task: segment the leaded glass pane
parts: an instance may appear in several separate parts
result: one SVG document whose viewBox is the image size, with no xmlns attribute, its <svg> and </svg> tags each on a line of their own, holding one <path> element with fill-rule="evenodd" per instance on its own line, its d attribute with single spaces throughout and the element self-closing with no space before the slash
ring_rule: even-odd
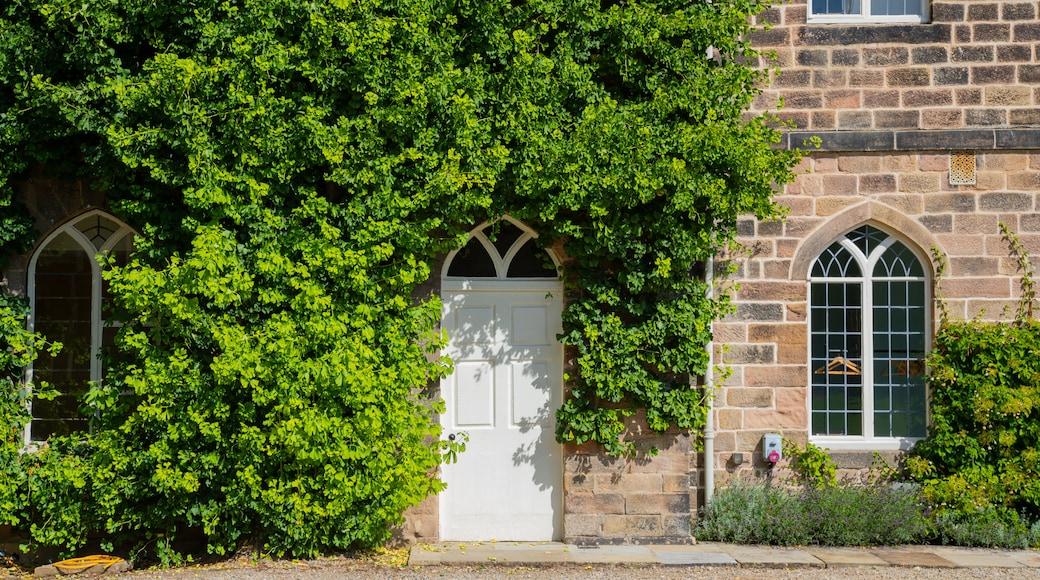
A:
<svg viewBox="0 0 1040 580">
<path fill-rule="evenodd" d="M 851 241 L 862 251 L 865 256 L 869 256 L 873 250 L 888 238 L 888 235 L 874 227 L 868 226 L 863 226 L 848 233 L 846 237 Z"/>
<path fill-rule="evenodd" d="M 912 15 L 921 13 L 921 7 L 920 0 L 871 0 L 871 11 L 872 15 Z"/>
<path fill-rule="evenodd" d="M 853 255 L 839 243 L 836 242 L 829 247 L 819 256 L 814 264 L 811 275 L 815 277 L 858 277 L 862 274 L 860 268 Z"/>
<path fill-rule="evenodd" d="M 524 233 L 521 229 L 511 222 L 507 220 L 501 220 L 485 228 L 483 232 L 493 244 L 500 256 L 505 256 L 513 245 Z"/>
<path fill-rule="evenodd" d="M 467 243 L 454 257 L 448 271 L 448 276 L 467 277 L 496 277 L 497 273 L 492 258 L 478 238 L 474 235 Z"/>
<path fill-rule="evenodd" d="M 905 245 L 899 242 L 894 242 L 884 253 L 875 266 L 873 276 L 878 277 L 924 277 L 924 272 L 919 260 L 914 255 Z"/>
<path fill-rule="evenodd" d="M 860 14 L 860 0 L 813 0 L 812 5 L 814 14 L 833 14 L 837 15 L 856 14 Z"/>
<path fill-rule="evenodd" d="M 76 228 L 81 232 L 89 239 L 96 249 L 100 249 L 109 238 L 120 229 L 120 225 L 113 220 L 100 214 L 94 214 L 82 219 L 76 223 Z"/>
<path fill-rule="evenodd" d="M 53 435 L 84 431 L 88 428 L 87 420 L 79 411 L 79 399 L 86 391 L 91 375 L 91 352 L 92 273 L 91 256 L 69 234 L 63 233 L 55 237 L 40 253 L 37 259 L 35 274 L 35 296 L 34 329 L 52 340 L 63 343 L 63 348 L 54 357 L 44 353 L 34 362 L 34 381 L 50 383 L 60 394 L 55 399 L 47 401 L 34 398 L 32 408 L 31 440 L 42 441 Z"/>
<path fill-rule="evenodd" d="M 874 361 L 874 436 L 879 437 L 923 437 L 925 433 L 925 419 L 924 346 L 925 342 L 924 285 L 923 281 L 875 281 L 872 286 L 874 297 Z"/>
<path fill-rule="evenodd" d="M 857 417 L 862 409 L 861 374 L 861 287 L 860 283 L 835 282 L 831 283 L 814 283 L 811 288 L 811 313 L 813 328 L 811 345 L 812 367 L 813 435 L 862 435 L 861 419 Z"/>
<path fill-rule="evenodd" d="M 547 254 L 536 246 L 534 239 L 529 239 L 514 256 L 509 264 L 507 277 L 512 278 L 527 277 L 552 278 L 557 276 L 553 262 Z"/>
</svg>

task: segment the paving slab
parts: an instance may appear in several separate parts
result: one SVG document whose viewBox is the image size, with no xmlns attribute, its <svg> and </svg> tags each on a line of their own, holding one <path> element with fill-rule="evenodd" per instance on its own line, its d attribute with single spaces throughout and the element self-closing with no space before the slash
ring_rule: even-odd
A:
<svg viewBox="0 0 1040 580">
<path fill-rule="evenodd" d="M 1009 558 L 1014 561 L 1019 563 L 1026 567 L 1033 568 L 1040 568 L 1040 552 L 1028 550 L 1016 550 L 1009 553 Z"/>
<path fill-rule="evenodd" d="M 737 561 L 720 549 L 705 549 L 705 547 L 696 545 L 684 546 L 668 545 L 670 546 L 650 546 L 650 550 L 656 555 L 660 563 L 664 565 L 687 566 L 737 566 Z"/>
<path fill-rule="evenodd" d="M 650 564 L 660 563 L 657 557 L 647 545 L 598 545 L 600 546 L 576 547 L 572 552 L 573 562 L 585 564 L 617 564 L 621 563 Z"/>
<path fill-rule="evenodd" d="M 929 551 L 961 567 L 982 568 L 992 567 L 1009 568 L 1025 567 L 1025 565 L 1011 558 L 1010 552 L 991 549 L 935 546 L 930 548 Z"/>
<path fill-rule="evenodd" d="M 899 566 L 953 568 L 958 566 L 956 564 L 936 554 L 919 547 L 896 547 L 894 548 L 880 548 L 873 550 L 876 555 L 891 564 Z"/>
<path fill-rule="evenodd" d="M 859 548 L 825 547 L 804 548 L 806 552 L 823 562 L 829 568 L 852 566 L 889 566 L 890 564 L 867 549 Z"/>
<path fill-rule="evenodd" d="M 741 566 L 774 567 L 790 568 L 795 567 L 824 567 L 825 563 L 802 549 L 786 548 L 777 548 L 765 546 L 735 545 L 725 545 L 724 551 L 736 560 Z"/>
</svg>

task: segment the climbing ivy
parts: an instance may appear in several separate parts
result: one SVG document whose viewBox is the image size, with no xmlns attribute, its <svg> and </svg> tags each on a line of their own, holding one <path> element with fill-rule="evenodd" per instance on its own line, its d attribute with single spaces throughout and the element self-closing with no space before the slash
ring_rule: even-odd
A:
<svg viewBox="0 0 1040 580">
<path fill-rule="evenodd" d="M 958 321 L 950 318 L 943 299 L 939 297 L 941 320 L 934 347 L 928 358 L 931 422 L 927 439 L 919 443 L 906 463 L 910 472 L 921 485 L 923 495 L 941 515 L 968 516 L 996 513 L 1008 523 L 1017 524 L 1019 513 L 1028 521 L 1040 520 L 1040 358 L 1040 325 L 1033 317 L 1035 297 L 1034 272 L 1030 258 L 1015 234 L 1004 224 L 1000 225 L 1012 257 L 1017 260 L 1021 273 L 1019 305 L 1004 320 L 996 322 L 977 320 Z M 946 259 L 935 251 L 938 279 L 946 270 Z"/>
<path fill-rule="evenodd" d="M 539 230 L 541 243 L 562 249 L 568 300 L 561 339 L 573 355 L 569 397 L 557 414 L 557 438 L 563 442 L 597 441 L 612 455 L 632 452 L 623 419 L 642 408 L 651 429 L 698 428 L 705 417 L 702 396 L 688 381 L 706 370 L 710 323 L 726 309 L 726 298 L 709 299 L 696 268 L 734 239 L 738 215 L 777 216 L 772 190 L 787 181 L 798 154 L 774 148 L 780 136 L 767 119 L 745 113 L 765 79 L 748 44 L 749 16 L 767 8 L 768 1 L 692 2 L 341 0 L 123 1 L 11 0 L 0 11 L 0 180 L 18 180 L 32 165 L 105 191 L 114 211 L 139 232 L 131 261 L 105 270 L 123 324 L 104 384 L 94 385 L 85 401 L 98 417 L 91 442 L 90 511 L 108 533 L 168 539 L 184 527 L 203 529 L 214 552 L 225 553 L 248 539 L 273 552 L 303 555 L 383 541 L 404 508 L 443 488 L 435 472 L 442 457 L 458 451 L 438 442 L 440 405 L 424 391 L 452 368 L 440 356 L 439 301 L 423 288 L 438 257 L 458 246 L 471 226 L 508 213 Z"/>
</svg>

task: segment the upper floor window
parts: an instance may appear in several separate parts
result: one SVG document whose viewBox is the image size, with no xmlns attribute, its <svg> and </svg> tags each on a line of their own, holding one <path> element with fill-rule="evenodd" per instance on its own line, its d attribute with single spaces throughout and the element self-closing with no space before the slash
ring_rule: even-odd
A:
<svg viewBox="0 0 1040 580">
<path fill-rule="evenodd" d="M 82 397 L 92 381 L 100 380 L 102 373 L 100 352 L 113 347 L 117 328 L 106 318 L 102 305 L 108 300 L 108 289 L 101 276 L 101 267 L 96 257 L 99 253 L 112 255 L 118 263 L 125 263 L 132 245 L 132 229 L 104 213 L 95 210 L 70 221 L 46 238 L 30 260 L 29 285 L 32 307 L 31 328 L 51 340 L 61 342 L 64 348 L 54 357 L 42 353 L 30 369 L 30 379 L 35 382 L 46 381 L 60 393 L 52 400 L 32 399 L 32 419 L 26 435 L 28 441 L 42 441 L 51 436 L 86 431 L 89 427 L 89 415 L 82 410 Z"/>
<path fill-rule="evenodd" d="M 863 226 L 848 233 L 825 250 L 815 261 L 810 274 L 810 438 L 831 448 L 905 449 L 926 435 L 927 408 L 923 361 L 928 345 L 929 304 L 926 275 L 921 262 L 907 246 L 893 237 L 871 226 Z"/>
<path fill-rule="evenodd" d="M 919 23 L 928 21 L 928 0 L 810 0 L 811 10 L 807 20 L 811 23 L 859 23 L 864 22 Z"/>
</svg>

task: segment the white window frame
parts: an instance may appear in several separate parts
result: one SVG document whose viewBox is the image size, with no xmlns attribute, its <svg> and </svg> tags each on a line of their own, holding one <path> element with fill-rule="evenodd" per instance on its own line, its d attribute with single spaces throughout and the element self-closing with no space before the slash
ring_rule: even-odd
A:
<svg viewBox="0 0 1040 580">
<path fill-rule="evenodd" d="M 128 236 L 134 236 L 134 231 L 120 220 L 108 213 L 100 210 L 92 210 L 67 220 L 62 226 L 54 230 L 37 245 L 30 260 L 28 270 L 28 292 L 30 304 L 30 313 L 28 321 L 28 328 L 31 333 L 35 330 L 36 307 L 36 282 L 38 258 L 53 240 L 62 234 L 68 234 L 90 258 L 91 269 L 90 356 L 90 381 L 97 382 L 101 380 L 103 372 L 100 357 L 104 326 L 109 322 L 102 318 L 102 268 L 96 257 L 110 251 Z M 94 216 L 100 216 L 118 225 L 118 229 L 98 248 L 76 225 Z M 32 411 L 32 386 L 34 378 L 34 364 L 29 364 L 25 373 L 27 388 L 27 403 L 31 417 Z M 23 440 L 26 450 L 32 450 L 40 442 L 32 440 L 32 421 L 24 429 Z M 55 337 L 46 337 L 50 339 L 61 340 Z"/>
<path fill-rule="evenodd" d="M 932 342 L 932 298 L 930 294 L 930 271 L 925 266 L 928 262 L 914 243 L 905 238 L 871 224 L 863 224 L 844 233 L 837 239 L 828 244 L 828 248 L 836 241 L 852 254 L 860 268 L 861 277 L 814 277 L 811 272 L 818 258 L 813 258 L 807 278 L 807 359 L 810 363 L 808 368 L 806 402 L 809 441 L 815 445 L 836 450 L 909 450 L 924 437 L 874 437 L 874 416 L 873 343 L 874 329 L 873 312 L 874 304 L 872 282 L 889 280 L 906 281 L 922 281 L 925 293 L 924 324 L 924 351 L 930 351 Z M 812 284 L 829 283 L 858 283 L 861 289 L 861 349 L 864 356 L 860 365 L 862 376 L 862 436 L 829 436 L 813 435 L 812 420 L 813 369 L 812 361 L 813 325 Z M 890 246 L 897 241 L 901 242 L 916 257 L 925 275 L 920 278 L 896 277 L 872 277 L 874 267 Z M 867 256 L 847 237 L 848 233 L 864 226 L 869 225 L 885 234 L 887 238 Z M 926 424 L 930 423 L 928 397 L 926 391 L 925 418 Z"/>
<path fill-rule="evenodd" d="M 931 0 L 921 0 L 921 13 L 917 14 L 893 15 L 871 15 L 871 0 L 860 0 L 861 12 L 856 14 L 813 14 L 813 0 L 807 0 L 807 23 L 812 24 L 866 24 L 870 23 L 885 24 L 929 23 L 930 19 L 930 6 Z"/>
</svg>

